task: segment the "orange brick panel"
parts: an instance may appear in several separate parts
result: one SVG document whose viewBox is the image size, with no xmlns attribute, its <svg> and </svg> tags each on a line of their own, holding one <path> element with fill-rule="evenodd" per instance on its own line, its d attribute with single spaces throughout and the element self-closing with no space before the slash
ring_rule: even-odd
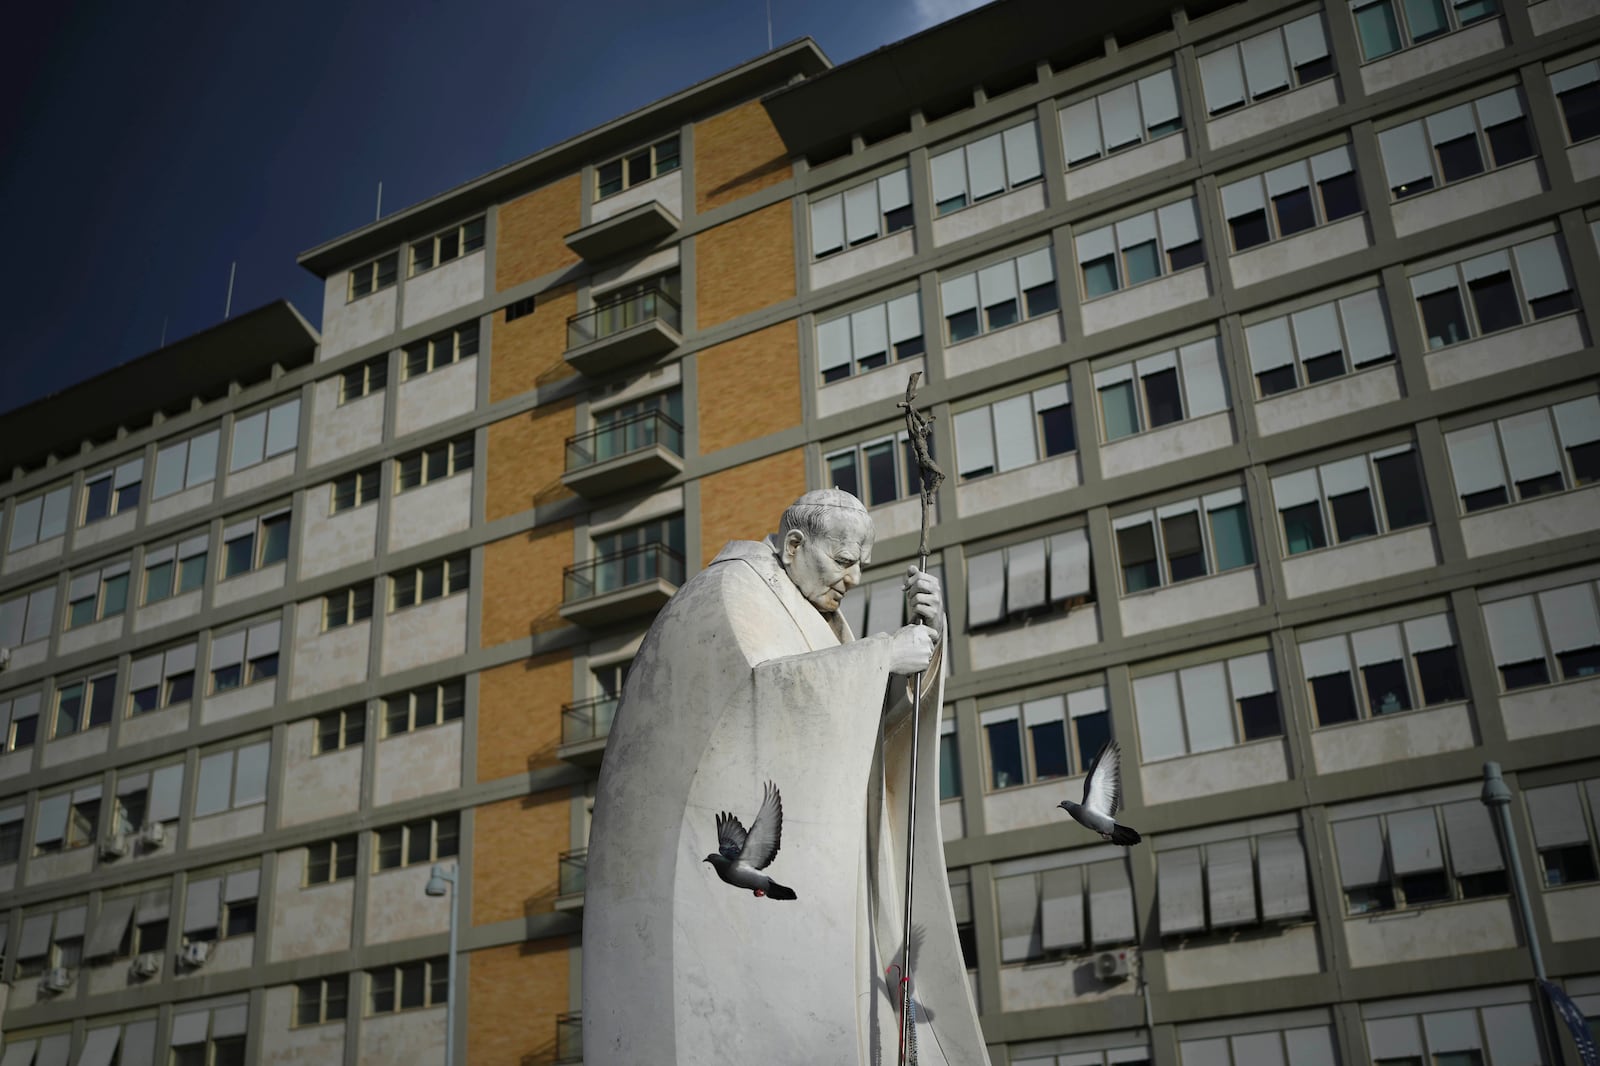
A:
<svg viewBox="0 0 1600 1066">
<path fill-rule="evenodd" d="M 565 439 L 574 433 L 574 400 L 567 399 L 491 424 L 488 428 L 485 511 L 487 522 L 568 498 L 573 495 L 560 480 L 564 465 Z"/>
<path fill-rule="evenodd" d="M 695 238 L 697 309 L 698 327 L 704 329 L 795 296 L 792 208 L 786 200 L 709 230 Z"/>
<path fill-rule="evenodd" d="M 498 214 L 496 257 L 496 286 L 497 292 L 574 264 L 580 259 L 565 244 L 565 236 L 579 228 L 581 178 L 575 174 L 501 205 Z"/>
<path fill-rule="evenodd" d="M 697 355 L 699 444 L 702 455 L 742 442 L 755 439 L 799 424 L 802 418 L 801 405 L 797 321 L 791 320 L 710 348 Z"/>
<path fill-rule="evenodd" d="M 572 796 L 568 788 L 512 798 L 477 808 L 474 821 L 472 924 L 483 925 L 550 911 L 558 892 L 558 856 L 570 847 L 571 831 L 570 819 Z"/>
<path fill-rule="evenodd" d="M 700 482 L 702 565 L 706 564 L 731 540 L 759 540 L 777 530 L 782 511 L 806 490 L 803 450 L 795 449 L 709 475 Z"/>
<path fill-rule="evenodd" d="M 573 562 L 573 535 L 571 521 L 561 521 L 485 545 L 485 572 L 492 577 L 485 583 L 481 641 L 484 648 L 555 629 L 566 624 L 558 612 L 562 594 L 562 569 Z"/>
<path fill-rule="evenodd" d="M 567 318 L 576 312 L 576 287 L 567 284 L 537 295 L 535 312 L 510 322 L 505 321 L 503 311 L 492 316 L 491 402 L 495 402 L 571 376 L 575 373 L 565 361 Z"/>
<path fill-rule="evenodd" d="M 468 1052 L 467 1060 L 475 1066 L 518 1066 L 552 1061 L 548 1054 L 555 1037 L 556 1017 L 570 1006 L 568 948 L 565 937 L 550 940 L 516 943 L 474 952 L 470 955 Z"/>
<path fill-rule="evenodd" d="M 694 132 L 694 158 L 697 206 L 700 212 L 742 198 L 790 177 L 792 171 L 783 142 L 764 107 L 756 100 L 698 123 Z"/>
<path fill-rule="evenodd" d="M 570 654 L 561 652 L 509 663 L 480 673 L 477 713 L 478 745 L 477 780 L 489 781 L 559 764 L 556 752 L 561 738 L 561 705 L 571 701 L 572 667 Z"/>
</svg>

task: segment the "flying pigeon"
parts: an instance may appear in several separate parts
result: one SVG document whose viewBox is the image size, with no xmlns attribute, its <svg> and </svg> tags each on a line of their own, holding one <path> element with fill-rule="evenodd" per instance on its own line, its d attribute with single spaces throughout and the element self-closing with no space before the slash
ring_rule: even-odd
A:
<svg viewBox="0 0 1600 1066">
<path fill-rule="evenodd" d="M 1141 842 L 1141 835 L 1134 829 L 1117 823 L 1113 818 L 1122 805 L 1122 792 L 1120 776 L 1120 749 L 1113 739 L 1104 745 L 1092 764 L 1085 778 L 1082 804 L 1065 799 L 1058 805 L 1082 825 L 1098 833 L 1105 839 L 1120 846 L 1130 846 Z"/>
<path fill-rule="evenodd" d="M 707 856 L 704 861 L 712 864 L 720 878 L 730 885 L 751 890 L 756 897 L 768 897 L 775 900 L 792 900 L 798 898 L 794 891 L 759 872 L 771 863 L 780 848 L 783 816 L 781 796 L 776 786 L 769 781 L 765 786 L 764 798 L 749 831 L 732 812 L 721 811 L 716 818 L 719 850 Z"/>
</svg>

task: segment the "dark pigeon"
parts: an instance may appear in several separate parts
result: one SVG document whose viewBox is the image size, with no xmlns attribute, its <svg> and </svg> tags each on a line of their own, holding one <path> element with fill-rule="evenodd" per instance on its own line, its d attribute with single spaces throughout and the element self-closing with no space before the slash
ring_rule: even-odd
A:
<svg viewBox="0 0 1600 1066">
<path fill-rule="evenodd" d="M 1064 799 L 1059 805 L 1078 822 L 1114 844 L 1125 846 L 1137 844 L 1143 839 L 1135 829 L 1115 822 L 1114 816 L 1122 806 L 1122 789 L 1120 777 L 1120 749 L 1114 740 L 1106 743 L 1096 757 L 1085 778 L 1082 804 Z"/>
<path fill-rule="evenodd" d="M 704 861 L 712 864 L 721 880 L 736 887 L 751 890 L 756 897 L 766 897 L 776 900 L 793 900 L 797 898 L 794 891 L 760 872 L 772 862 L 780 847 L 783 815 L 781 797 L 776 786 L 769 781 L 765 786 L 764 799 L 748 832 L 733 813 L 724 811 L 717 815 L 719 850 L 707 856 Z"/>
</svg>

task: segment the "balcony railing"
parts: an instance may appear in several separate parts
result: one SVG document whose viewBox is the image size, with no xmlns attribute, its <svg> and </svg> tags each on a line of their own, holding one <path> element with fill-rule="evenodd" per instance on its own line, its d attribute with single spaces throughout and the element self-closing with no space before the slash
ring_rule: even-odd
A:
<svg viewBox="0 0 1600 1066">
<path fill-rule="evenodd" d="M 557 1015 L 556 1023 L 556 1050 L 554 1062 L 558 1064 L 577 1063 L 582 1062 L 583 1057 L 582 1040 L 582 1012 L 570 1012 Z"/>
<path fill-rule="evenodd" d="M 568 350 L 578 348 L 651 321 L 661 321 L 677 332 L 681 329 L 681 313 L 677 300 L 662 287 L 653 286 L 572 316 L 568 320 Z"/>
<path fill-rule="evenodd" d="M 659 579 L 676 586 L 683 583 L 685 567 L 683 558 L 664 544 L 651 543 L 620 553 L 599 558 L 564 568 L 564 604 L 571 604 Z"/>
<path fill-rule="evenodd" d="M 635 414 L 615 422 L 566 439 L 565 470 L 570 473 L 601 463 L 635 453 L 659 444 L 681 457 L 683 449 L 683 429 L 678 423 L 661 411 L 653 410 Z"/>
<path fill-rule="evenodd" d="M 587 849 L 563 852 L 558 858 L 559 878 L 559 896 L 564 897 L 580 896 L 585 892 Z"/>
<path fill-rule="evenodd" d="M 606 737 L 609 733 L 619 700 L 617 696 L 607 695 L 564 706 L 562 712 L 562 746 L 583 744 Z"/>
</svg>

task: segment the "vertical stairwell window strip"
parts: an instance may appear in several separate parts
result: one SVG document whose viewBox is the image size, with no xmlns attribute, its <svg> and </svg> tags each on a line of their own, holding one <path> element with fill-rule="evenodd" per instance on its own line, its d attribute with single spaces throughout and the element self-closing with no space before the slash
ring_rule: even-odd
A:
<svg viewBox="0 0 1600 1066">
<path fill-rule="evenodd" d="M 919 292 L 912 292 L 816 324 L 816 335 L 819 371 L 824 385 L 888 366 L 891 362 L 924 354 L 925 348 Z"/>
<path fill-rule="evenodd" d="M 1462 513 L 1470 513 L 1600 482 L 1600 398 L 1590 396 L 1446 433 L 1445 441 Z"/>
<path fill-rule="evenodd" d="M 1362 208 L 1349 148 L 1342 146 L 1221 187 L 1220 193 L 1234 252 L 1241 252 L 1256 246 L 1298 234 L 1361 212 Z"/>
<path fill-rule="evenodd" d="M 1287 553 L 1293 555 L 1429 523 L 1421 467 L 1412 445 L 1408 443 L 1273 478 L 1271 483 Z"/>
<path fill-rule="evenodd" d="M 1201 55 L 1198 60 L 1203 92 L 1208 115 L 1217 116 L 1333 76 L 1334 68 L 1320 14 L 1312 14 L 1218 50 Z"/>
<path fill-rule="evenodd" d="M 1575 310 L 1576 298 L 1560 244 L 1555 236 L 1547 236 L 1411 276 L 1410 282 L 1427 347 L 1433 350 Z"/>
<path fill-rule="evenodd" d="M 984 334 L 1059 311 L 1059 300 L 1051 251 L 1047 246 L 981 269 L 942 280 L 940 290 L 948 344 L 957 344 Z"/>
<path fill-rule="evenodd" d="M 913 220 L 908 168 L 903 168 L 872 180 L 852 186 L 840 193 L 813 200 L 810 205 L 811 235 L 811 251 L 814 259 L 822 259 L 911 227 Z"/>
<path fill-rule="evenodd" d="M 1499 11 L 1496 0 L 1351 0 L 1351 7 L 1364 62 L 1369 62 L 1459 30 L 1497 15 Z"/>
<path fill-rule="evenodd" d="M 1450 620 L 1446 614 L 1435 614 L 1397 623 L 1365 628 L 1354 632 L 1300 643 L 1299 653 L 1318 727 L 1322 727 L 1465 700 L 1468 695 Z"/>
<path fill-rule="evenodd" d="M 1189 198 L 1075 236 L 1075 242 L 1085 301 L 1202 264 L 1204 259 L 1194 198 Z"/>
<path fill-rule="evenodd" d="M 1531 128 L 1517 88 L 1509 88 L 1379 132 L 1379 147 L 1391 196 L 1398 201 L 1534 157 L 1535 152 Z"/>
<path fill-rule="evenodd" d="M 1060 109 L 1058 115 L 1068 168 L 1085 165 L 1120 151 L 1152 141 L 1183 129 L 1173 69 L 1169 68 Z"/>
<path fill-rule="evenodd" d="M 1264 398 L 1337 378 L 1394 360 L 1394 346 L 1380 290 L 1372 289 L 1247 326 L 1244 331 L 1249 361 L 1258 396 Z"/>
<path fill-rule="evenodd" d="M 1093 372 L 1105 442 L 1109 442 L 1188 419 L 1199 418 L 1227 410 L 1228 404 L 1219 343 L 1214 337 L 1170 351 L 1156 353 L 1128 363 Z"/>
<path fill-rule="evenodd" d="M 929 160 L 936 216 L 942 216 L 1040 180 L 1042 176 L 1037 126 L 1033 118 L 1025 122 L 959 147 L 935 155 Z"/>
<path fill-rule="evenodd" d="M 1117 547 L 1124 596 L 1255 565 L 1255 559 L 1243 489 L 1233 488 L 1114 519 L 1112 524 Z"/>
<path fill-rule="evenodd" d="M 1069 383 L 1060 382 L 956 414 L 953 418 L 959 479 L 964 482 L 1024 467 L 1045 459 L 1076 451 Z"/>
</svg>

